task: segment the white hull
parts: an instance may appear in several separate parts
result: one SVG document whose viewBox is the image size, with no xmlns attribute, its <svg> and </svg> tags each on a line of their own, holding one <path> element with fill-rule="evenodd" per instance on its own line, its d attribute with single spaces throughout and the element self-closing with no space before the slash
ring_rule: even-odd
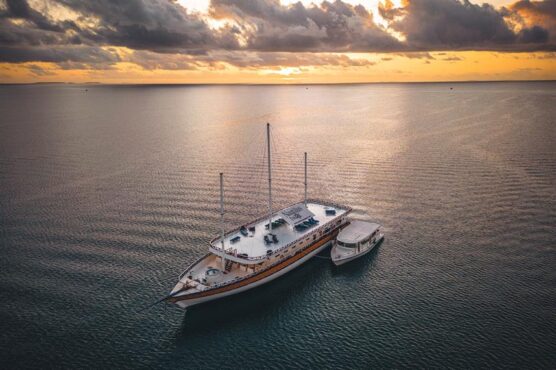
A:
<svg viewBox="0 0 556 370">
<path fill-rule="evenodd" d="M 243 292 L 269 282 L 281 276 L 302 264 L 314 256 L 333 243 L 333 241 L 329 241 L 300 259 L 287 266 L 273 274 L 267 277 L 247 285 L 234 289 L 228 291 L 194 299 L 188 299 L 175 302 L 180 308 L 185 308 L 222 298 Z"/>
<path fill-rule="evenodd" d="M 342 265 L 346 263 L 354 260 L 365 255 L 371 251 L 383 240 L 384 236 L 380 234 L 380 237 L 371 245 L 367 248 L 363 250 L 358 253 L 351 255 L 348 257 L 339 259 L 335 259 L 333 256 L 335 255 L 334 251 L 336 247 L 336 244 L 331 251 L 332 260 L 335 265 L 338 266 Z"/>
</svg>

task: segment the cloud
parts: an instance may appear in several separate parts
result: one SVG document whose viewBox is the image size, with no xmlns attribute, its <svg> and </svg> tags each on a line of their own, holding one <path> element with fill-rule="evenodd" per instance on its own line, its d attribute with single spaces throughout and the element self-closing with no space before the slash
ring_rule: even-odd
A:
<svg viewBox="0 0 556 370">
<path fill-rule="evenodd" d="M 64 26 L 69 26 L 69 24 L 58 25 L 36 10 L 30 7 L 26 0 L 6 0 L 6 10 L 4 14 L 0 14 L 1 17 L 7 17 L 15 19 L 20 19 L 27 20 L 33 23 L 38 29 L 59 32 L 63 31 Z"/>
<path fill-rule="evenodd" d="M 316 66 L 327 67 L 341 67 L 345 68 L 358 67 L 368 67 L 374 65 L 374 61 L 361 58 L 352 58 L 342 54 L 326 53 L 321 54 L 311 53 L 271 52 L 231 51 L 216 51 L 197 56 L 175 54 L 165 55 L 148 51 L 135 51 L 130 56 L 123 59 L 122 61 L 135 63 L 148 70 L 161 69 L 173 70 L 205 68 L 221 69 L 223 64 L 240 68 L 249 69 L 284 67 L 312 67 Z"/>
<path fill-rule="evenodd" d="M 93 29 L 81 29 L 82 35 L 96 42 L 110 45 L 164 52 L 176 52 L 187 53 L 190 49 L 194 53 L 197 49 L 230 48 L 238 47 L 237 40 L 226 30 L 215 31 L 209 28 L 206 22 L 196 15 L 189 14 L 186 9 L 174 1 L 164 0 L 57 0 L 63 5 L 79 13 L 95 17 L 99 22 Z"/>
<path fill-rule="evenodd" d="M 337 52 L 356 51 L 384 51 L 398 49 L 402 47 L 398 40 L 374 23 L 372 14 L 360 5 L 351 5 L 338 0 L 333 2 L 326 1 L 319 5 L 313 4 L 306 7 L 300 1 L 290 6 L 283 5 L 277 0 L 261 0 L 257 1 L 241 0 L 211 0 L 211 16 L 220 19 L 230 19 L 241 25 L 240 30 L 241 35 L 246 41 L 246 48 L 252 50 L 279 51 L 332 51 Z"/>
<path fill-rule="evenodd" d="M 243 68 L 254 68 L 268 66 L 341 66 L 348 67 L 371 66 L 374 62 L 361 58 L 348 57 L 339 53 L 356 52 L 389 52 L 411 58 L 433 59 L 431 51 L 471 50 L 512 51 L 556 51 L 556 0 L 535 1 L 520 0 L 509 6 L 498 9 L 486 4 L 478 5 L 465 0 L 404 0 L 398 8 L 389 0 L 383 0 L 377 11 L 384 21 L 380 25 L 374 22 L 375 16 L 362 5 L 352 5 L 340 0 L 305 5 L 300 2 L 285 6 L 278 0 L 211 0 L 209 15 L 191 12 L 174 0 L 45 0 L 41 2 L 21 0 L 0 0 L 0 62 L 14 63 L 37 62 L 58 63 L 61 68 L 110 68 L 117 62 L 134 63 L 146 69 L 188 70 L 201 67 L 220 68 L 225 64 Z M 109 47 L 125 48 L 130 52 L 124 56 Z M 209 19 L 218 20 L 217 27 Z"/>
<path fill-rule="evenodd" d="M 237 67 L 257 69 L 256 68 L 274 67 L 283 66 L 281 67 L 315 66 L 338 67 L 350 68 L 353 67 L 368 67 L 374 65 L 375 62 L 367 59 L 359 58 L 352 58 L 345 55 L 332 53 L 315 53 L 269 52 L 229 52 L 224 55 L 217 53 L 211 56 L 216 60 L 220 60 Z"/>
<path fill-rule="evenodd" d="M 435 59 L 430 53 L 426 52 L 406 52 L 402 53 L 396 53 L 397 55 L 412 59 L 427 59 L 432 60 L 430 59 Z"/>
<path fill-rule="evenodd" d="M 29 73 L 30 72 L 36 76 L 49 76 L 54 75 L 54 73 L 50 71 L 46 70 L 40 66 L 35 64 L 32 64 L 28 66 Z"/>
<path fill-rule="evenodd" d="M 394 9 L 390 2 L 381 7 L 381 14 L 390 20 L 390 27 L 405 36 L 408 48 L 418 50 L 531 50 L 530 46 L 523 44 L 538 43 L 545 43 L 548 39 L 548 30 L 536 25 L 532 28 L 524 28 L 517 34 L 505 20 L 512 14 L 507 9 L 497 10 L 489 4 L 476 5 L 467 0 L 407 0 L 404 7 Z"/>
<path fill-rule="evenodd" d="M 29 47 L 4 47 L 0 46 L 0 55 L 3 62 L 17 63 L 38 61 L 55 63 L 72 62 L 88 63 L 97 65 L 104 64 L 112 64 L 120 61 L 118 54 L 109 50 L 94 46 L 75 46 L 69 45 L 67 46 L 60 46 L 53 48 L 46 46 L 27 48 Z"/>
<path fill-rule="evenodd" d="M 553 42 L 556 37 L 556 1 L 552 0 L 538 1 L 520 0 L 509 6 L 509 11 L 514 18 L 517 18 L 517 22 L 521 22 L 527 27 L 529 27 L 529 31 L 523 30 L 526 34 L 524 37 L 531 36 L 531 32 L 537 34 L 532 36 L 545 40 L 552 37 Z M 544 33 L 539 30 L 541 29 L 545 31 Z"/>
</svg>

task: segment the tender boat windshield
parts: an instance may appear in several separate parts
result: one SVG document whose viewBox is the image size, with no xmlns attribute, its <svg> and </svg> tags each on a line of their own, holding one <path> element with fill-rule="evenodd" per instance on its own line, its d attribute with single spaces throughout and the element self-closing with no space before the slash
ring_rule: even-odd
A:
<svg viewBox="0 0 556 370">
<path fill-rule="evenodd" d="M 357 246 L 357 244 L 355 243 L 345 243 L 338 240 L 337 239 L 337 244 L 342 247 L 351 248 L 356 248 Z"/>
</svg>

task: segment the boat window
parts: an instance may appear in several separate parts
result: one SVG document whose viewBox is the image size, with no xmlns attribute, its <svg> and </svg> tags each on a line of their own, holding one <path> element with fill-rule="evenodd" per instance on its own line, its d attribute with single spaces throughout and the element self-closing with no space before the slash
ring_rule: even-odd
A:
<svg viewBox="0 0 556 370">
<path fill-rule="evenodd" d="M 345 243 L 338 240 L 337 239 L 337 244 L 340 246 L 348 248 L 356 248 L 357 244 L 355 243 Z"/>
<path fill-rule="evenodd" d="M 371 237 L 367 237 L 367 238 L 361 241 L 360 243 L 361 245 L 366 244 L 369 242 L 370 238 Z"/>
</svg>

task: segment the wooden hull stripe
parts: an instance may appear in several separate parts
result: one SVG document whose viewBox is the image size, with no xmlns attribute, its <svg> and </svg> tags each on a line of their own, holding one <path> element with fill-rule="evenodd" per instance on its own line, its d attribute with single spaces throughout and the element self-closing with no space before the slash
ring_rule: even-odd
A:
<svg viewBox="0 0 556 370">
<path fill-rule="evenodd" d="M 317 249 L 334 238 L 338 234 L 339 229 L 317 241 L 309 247 L 295 255 L 291 258 L 280 263 L 262 272 L 247 279 L 236 282 L 229 285 L 218 288 L 176 297 L 169 298 L 169 301 L 174 303 L 180 301 L 199 298 L 229 291 L 255 282 L 265 278 L 279 271 Z"/>
</svg>

